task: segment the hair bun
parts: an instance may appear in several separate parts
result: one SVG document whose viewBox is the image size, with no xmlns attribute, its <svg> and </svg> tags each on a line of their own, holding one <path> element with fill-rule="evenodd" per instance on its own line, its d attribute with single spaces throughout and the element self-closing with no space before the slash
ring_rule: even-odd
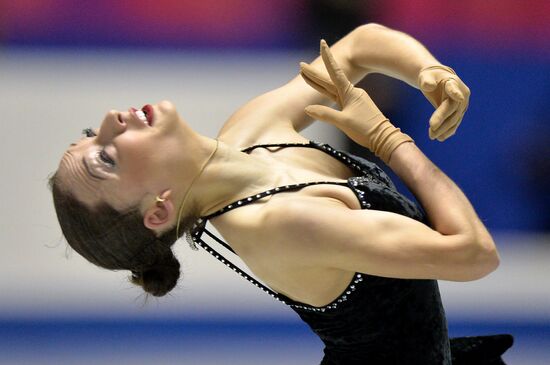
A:
<svg viewBox="0 0 550 365">
<path fill-rule="evenodd" d="M 154 264 L 140 271 L 132 271 L 131 281 L 135 284 L 140 286 L 148 293 L 158 297 L 163 296 L 173 289 L 176 285 L 180 274 L 180 264 L 169 248 L 165 253 L 159 254 Z"/>
</svg>

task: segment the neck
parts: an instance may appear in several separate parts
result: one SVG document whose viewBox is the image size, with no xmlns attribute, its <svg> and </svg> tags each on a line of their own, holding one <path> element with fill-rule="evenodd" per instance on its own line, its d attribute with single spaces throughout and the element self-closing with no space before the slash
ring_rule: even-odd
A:
<svg viewBox="0 0 550 365">
<path fill-rule="evenodd" d="M 205 216 L 244 196 L 253 194 L 263 189 L 267 186 L 274 186 L 276 179 L 266 163 L 241 152 L 233 147 L 219 142 L 218 150 L 207 165 L 202 173 L 195 182 L 189 199 L 192 199 L 194 204 L 198 209 L 200 216 Z M 215 140 L 210 140 L 215 144 Z"/>
</svg>

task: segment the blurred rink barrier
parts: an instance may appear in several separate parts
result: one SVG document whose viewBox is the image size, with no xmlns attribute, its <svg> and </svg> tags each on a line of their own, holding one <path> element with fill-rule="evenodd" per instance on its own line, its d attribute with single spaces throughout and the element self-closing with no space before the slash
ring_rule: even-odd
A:
<svg viewBox="0 0 550 365">
<path fill-rule="evenodd" d="M 46 181 L 68 145 L 79 138 L 82 128 L 97 127 L 109 109 L 123 109 L 168 99 L 174 102 L 180 113 L 197 131 L 212 137 L 231 113 L 250 98 L 284 84 L 298 72 L 298 62 L 315 58 L 318 35 L 305 34 L 315 14 L 308 1 L 255 2 L 231 0 L 224 7 L 213 1 L 198 2 L 158 0 L 152 8 L 144 2 L 78 2 L 52 0 L 0 2 L 0 39 L 5 40 L 0 52 L 0 146 L 2 206 L 0 224 L 0 364 L 314 364 L 320 362 L 322 346 L 294 313 L 226 268 L 202 250 L 192 251 L 183 239 L 174 246 L 183 271 L 178 285 L 166 298 L 147 298 L 128 281 L 128 272 L 110 272 L 93 266 L 67 248 L 57 223 Z M 392 0 L 361 7 L 362 17 L 407 31 L 426 43 L 441 61 L 450 64 L 473 90 L 469 109 L 458 133 L 444 144 L 427 139 L 427 125 L 432 109 L 421 93 L 401 83 L 389 83 L 395 105 L 387 108 L 391 119 L 413 137 L 422 150 L 462 188 L 494 236 L 502 257 L 499 270 L 475 282 L 439 282 L 452 336 L 511 333 L 517 340 L 505 358 L 508 364 L 542 365 L 550 363 L 550 208 L 548 157 L 550 52 L 544 46 L 550 27 L 541 20 L 547 1 L 499 2 L 497 7 L 466 0 L 459 5 L 421 1 L 414 9 L 404 1 Z M 306 130 L 306 137 L 342 148 L 349 146 L 341 132 L 318 122 Z M 454 34 L 453 42 L 447 45 L 446 32 Z M 384 95 L 372 93 L 376 102 Z M 331 1 L 318 1 L 328 7 Z"/>
</svg>

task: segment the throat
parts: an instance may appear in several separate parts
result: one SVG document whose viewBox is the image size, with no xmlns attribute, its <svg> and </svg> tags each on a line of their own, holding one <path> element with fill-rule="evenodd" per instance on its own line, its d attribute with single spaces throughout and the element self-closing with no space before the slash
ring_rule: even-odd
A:
<svg viewBox="0 0 550 365">
<path fill-rule="evenodd" d="M 218 160 L 217 158 L 206 171 L 203 181 L 199 183 L 199 188 L 197 192 L 197 202 L 200 209 L 200 215 L 205 216 L 218 210 L 230 203 L 241 198 L 270 188 L 276 186 L 282 181 L 284 172 L 280 169 L 275 161 L 268 161 L 251 156 L 243 153 L 230 147 L 225 147 Z"/>
</svg>

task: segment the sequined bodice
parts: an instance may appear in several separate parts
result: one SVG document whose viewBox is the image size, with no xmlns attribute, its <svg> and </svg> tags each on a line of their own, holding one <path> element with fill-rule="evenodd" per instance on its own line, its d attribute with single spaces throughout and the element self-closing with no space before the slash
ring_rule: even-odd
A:
<svg viewBox="0 0 550 365">
<path fill-rule="evenodd" d="M 191 243 L 199 245 L 231 269 L 276 299 L 292 308 L 311 328 L 325 344 L 323 364 L 403 364 L 446 365 L 451 364 L 451 353 L 444 310 L 441 301 L 437 281 L 387 278 L 357 272 L 346 289 L 330 303 L 322 307 L 317 307 L 295 301 L 272 290 L 236 266 L 203 240 L 204 233 L 233 252 L 230 246 L 206 229 L 206 222 L 211 218 L 253 202 L 266 196 L 285 191 L 296 191 L 306 186 L 321 184 L 335 184 L 349 187 L 354 193 L 363 209 L 374 209 L 394 212 L 427 223 L 425 214 L 418 206 L 399 193 L 390 179 L 377 165 L 361 158 L 332 148 L 328 145 L 311 142 L 307 144 L 274 144 L 253 146 L 242 151 L 248 152 L 255 148 L 270 147 L 305 147 L 318 149 L 332 156 L 346 165 L 357 175 L 344 182 L 321 181 L 279 186 L 234 202 L 214 213 L 199 220 L 190 233 Z"/>
</svg>

